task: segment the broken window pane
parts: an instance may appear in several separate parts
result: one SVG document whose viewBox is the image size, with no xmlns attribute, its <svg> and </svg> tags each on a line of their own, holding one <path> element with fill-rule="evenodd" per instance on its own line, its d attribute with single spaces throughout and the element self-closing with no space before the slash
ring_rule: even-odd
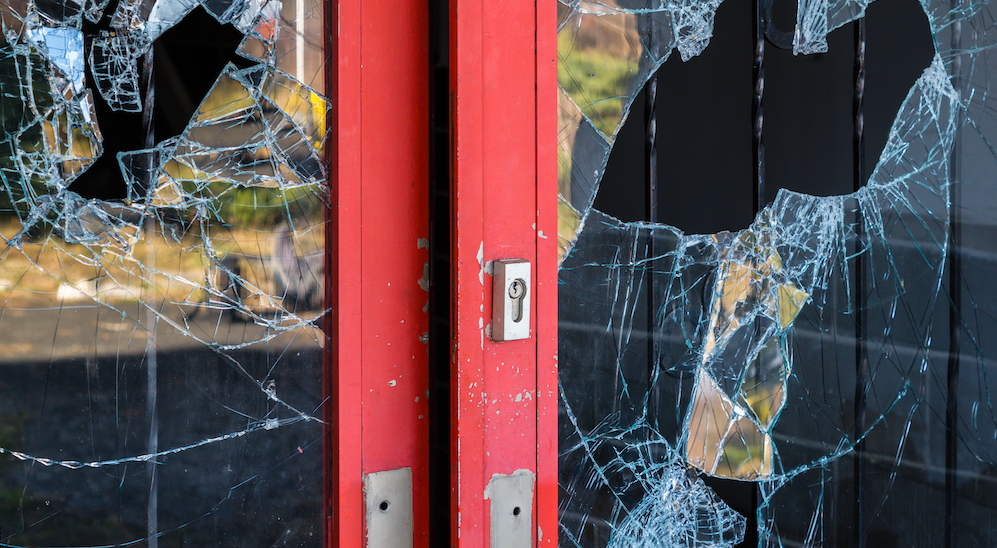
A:
<svg viewBox="0 0 997 548">
<path fill-rule="evenodd" d="M 324 90 L 323 3 L 318 0 L 251 0 L 232 2 L 185 0 L 70 0 L 25 2 L 14 0 L 0 4 L 0 119 L 4 134 L 0 144 L 0 235 L 3 239 L 0 273 L 0 540 L 14 546 L 159 545 L 237 546 L 274 545 L 317 546 L 322 543 L 322 438 L 327 429 L 322 381 L 326 183 L 324 156 L 328 103 Z M 213 76 L 206 94 L 181 75 L 202 60 L 177 54 L 159 41 L 192 18 L 207 18 L 224 33 L 239 33 L 238 57 Z M 216 47 L 217 36 L 186 36 L 206 52 Z M 194 115 L 178 120 L 175 113 L 187 109 Z M 99 161 L 112 167 L 94 175 Z"/>
<path fill-rule="evenodd" d="M 771 193 L 749 225 L 710 234 L 685 233 L 675 220 L 621 220 L 595 207 L 597 196 L 624 194 L 615 201 L 643 201 L 644 183 L 607 177 L 610 154 L 618 154 L 626 124 L 646 125 L 643 87 L 675 50 L 683 63 L 703 62 L 722 29 L 717 18 L 728 10 L 747 15 L 737 23 L 751 30 L 756 18 L 744 4 L 709 2 L 558 2 L 559 184 L 560 542 L 567 546 L 733 546 L 743 542 L 765 546 L 923 546 L 995 544 L 997 507 L 990 496 L 997 470 L 997 422 L 993 402 L 992 347 L 997 339 L 995 300 L 987 272 L 993 272 L 997 203 L 994 105 L 990 96 L 992 53 L 997 41 L 993 10 L 987 3 L 907 3 L 921 21 L 887 18 L 902 8 L 900 0 L 799 2 L 785 46 L 813 69 L 840 43 L 851 66 L 853 22 L 869 14 L 868 35 L 903 21 L 908 34 L 927 27 L 933 52 L 886 115 L 878 98 L 864 107 L 893 120 L 882 148 L 869 153 L 856 192 L 815 196 L 784 189 Z M 663 103 L 662 89 L 696 86 L 699 82 L 666 80 L 673 72 L 658 75 L 657 132 L 669 141 L 695 139 L 716 123 L 707 106 L 684 125 L 662 125 L 662 110 L 703 108 L 703 102 Z M 852 136 L 832 147 L 833 127 L 816 127 L 808 152 L 852 172 Z M 657 180 L 662 202 L 697 185 L 736 189 L 750 201 L 752 180 L 718 182 L 664 177 Z M 735 162 L 709 142 L 678 172 L 696 174 L 696 165 Z M 713 193 L 677 207 L 717 216 L 731 197 Z M 877 65 L 879 82 L 903 74 L 886 60 Z M 752 147 L 750 110 L 744 111 L 744 148 Z M 747 109 L 757 88 L 753 79 L 740 89 Z M 820 108 L 813 97 L 783 97 L 807 108 Z M 755 51 L 736 53 L 750 65 Z M 777 48 L 777 36 L 764 42 L 768 51 Z M 780 139 L 805 139 L 803 132 Z M 851 179 L 834 186 L 852 188 Z"/>
</svg>

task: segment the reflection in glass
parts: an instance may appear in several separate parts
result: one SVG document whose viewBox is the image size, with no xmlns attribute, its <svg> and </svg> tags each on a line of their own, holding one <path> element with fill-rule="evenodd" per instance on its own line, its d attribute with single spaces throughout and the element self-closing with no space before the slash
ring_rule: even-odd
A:
<svg viewBox="0 0 997 548">
<path fill-rule="evenodd" d="M 322 544 L 322 439 L 325 432 L 322 381 L 326 185 L 324 69 L 322 3 L 315 0 L 232 2 L 139 1 L 89 2 L 6 2 L 0 9 L 4 32 L 0 42 L 0 177 L 5 185 L 0 201 L 0 389 L 0 542 L 12 546 L 159 545 L 233 546 Z M 150 109 L 161 86 L 187 86 L 167 78 L 150 85 L 151 53 L 158 39 L 196 11 L 243 34 L 239 60 L 226 66 L 204 98 L 193 97 L 195 112 L 180 134 L 154 142 L 138 140 L 121 152 L 105 151 L 105 142 L 123 129 L 100 118 L 107 112 L 137 112 L 145 135 L 154 135 Z M 125 200 L 82 196 L 73 185 L 98 161 L 117 162 Z M 96 182 L 112 196 L 114 180 Z"/>
<path fill-rule="evenodd" d="M 886 144 L 863 186 L 853 194 L 821 197 L 782 190 L 739 232 L 696 236 L 665 224 L 623 222 L 593 208 L 596 194 L 621 192 L 615 187 L 600 188 L 610 152 L 642 86 L 675 48 L 689 64 L 710 44 L 718 2 L 559 2 L 559 212 L 560 542 L 568 546 L 734 546 L 751 533 L 762 546 L 943 545 L 947 537 L 962 545 L 993 545 L 997 508 L 987 495 L 997 474 L 997 426 L 992 399 L 991 348 L 997 336 L 990 264 L 993 260 L 995 124 L 988 72 L 997 38 L 992 5 L 986 2 L 923 6 L 936 50 L 898 109 Z M 799 2 L 793 49 L 798 55 L 828 51 L 827 33 L 866 14 L 866 2 Z M 710 488 L 740 482 L 754 484 L 750 504 L 736 512 Z M 698 132 L 702 127 L 658 127 L 658 132 Z M 688 205 L 709 212 L 710 202 Z"/>
</svg>

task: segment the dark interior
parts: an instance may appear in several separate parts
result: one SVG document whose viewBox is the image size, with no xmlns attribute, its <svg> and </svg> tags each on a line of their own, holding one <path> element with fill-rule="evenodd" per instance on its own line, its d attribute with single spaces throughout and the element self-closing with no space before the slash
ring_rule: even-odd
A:
<svg viewBox="0 0 997 548">
<path fill-rule="evenodd" d="M 87 72 L 87 84 L 93 95 L 99 124 L 102 129 L 104 152 L 88 170 L 72 183 L 71 189 L 88 198 L 119 200 L 125 198 L 126 188 L 117 160 L 117 152 L 141 149 L 151 128 L 155 143 L 181 134 L 201 101 L 209 91 L 224 67 L 230 62 L 240 67 L 250 66 L 251 62 L 235 53 L 244 35 L 230 25 L 222 25 L 202 8 L 198 7 L 160 37 L 154 44 L 153 96 L 154 114 L 150 128 L 143 127 L 143 114 L 111 110 L 94 87 L 91 72 Z M 97 24 L 84 23 L 87 52 L 93 37 L 101 31 L 110 30 L 110 20 L 118 2 L 112 1 L 105 12 L 104 18 Z M 142 75 L 143 60 L 138 60 L 136 68 Z M 141 80 L 143 97 L 147 92 L 146 82 Z"/>
</svg>

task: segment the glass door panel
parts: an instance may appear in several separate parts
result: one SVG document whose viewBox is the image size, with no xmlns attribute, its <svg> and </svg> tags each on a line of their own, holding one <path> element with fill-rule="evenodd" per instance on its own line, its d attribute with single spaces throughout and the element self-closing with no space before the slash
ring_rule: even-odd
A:
<svg viewBox="0 0 997 548">
<path fill-rule="evenodd" d="M 300 0 L 235 3 L 162 0 L 7 2 L 0 10 L 5 32 L 0 44 L 0 81 L 3 125 L 0 288 L 0 538 L 6 546 L 142 545 L 147 546 L 321 546 L 324 538 L 323 458 L 328 394 L 323 388 L 327 185 L 324 4 L 318 0 Z"/>
<path fill-rule="evenodd" d="M 997 37 L 989 4 L 806 3 L 796 8 L 761 1 L 752 3 L 702 2 L 653 5 L 637 2 L 558 3 L 559 213 L 560 542 L 573 546 L 951 546 L 992 544 L 997 508 L 984 497 L 996 469 L 989 349 L 995 339 L 989 281 L 994 226 L 993 115 L 989 66 Z"/>
</svg>

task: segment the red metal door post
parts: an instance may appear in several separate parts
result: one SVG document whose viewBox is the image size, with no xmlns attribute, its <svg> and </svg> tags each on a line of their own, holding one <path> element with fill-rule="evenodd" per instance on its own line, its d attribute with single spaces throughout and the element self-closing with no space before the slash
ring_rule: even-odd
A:
<svg viewBox="0 0 997 548">
<path fill-rule="evenodd" d="M 484 492 L 494 477 L 525 470 L 536 477 L 531 519 L 534 545 L 556 546 L 557 532 L 557 361 L 556 142 L 556 2 L 545 1 L 484 2 L 480 0 L 452 0 L 450 10 L 450 78 L 452 138 L 453 339 L 451 388 L 452 540 L 459 547 L 489 547 L 491 514 L 510 510 L 494 507 Z M 497 343 L 489 337 L 492 308 L 491 268 L 494 260 L 519 258 L 532 262 L 531 338 Z"/>
<path fill-rule="evenodd" d="M 331 209 L 328 223 L 330 331 L 329 360 L 330 426 L 327 504 L 330 508 L 327 544 L 341 548 L 358 548 L 365 544 L 363 481 L 365 474 L 411 467 L 416 548 L 428 546 L 428 416 L 427 291 L 424 280 L 429 226 L 428 145 L 429 81 L 428 0 L 338 0 L 328 5 L 329 92 L 333 106 L 329 127 Z"/>
</svg>

